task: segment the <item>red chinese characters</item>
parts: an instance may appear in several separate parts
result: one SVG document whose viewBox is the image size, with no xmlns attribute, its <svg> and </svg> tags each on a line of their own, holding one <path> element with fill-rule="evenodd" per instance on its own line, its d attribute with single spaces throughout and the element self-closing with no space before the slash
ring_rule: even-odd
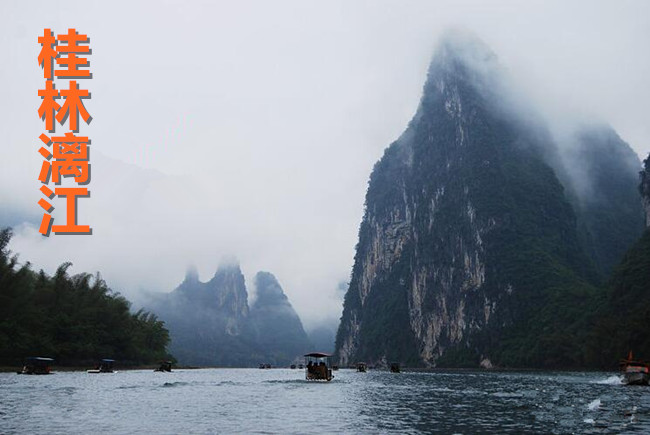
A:
<svg viewBox="0 0 650 435">
<path fill-rule="evenodd" d="M 90 191 L 85 187 L 90 181 L 90 168 L 88 148 L 90 141 L 88 137 L 78 135 L 81 123 L 89 124 L 92 119 L 82 100 L 90 99 L 90 92 L 82 87 L 78 81 L 92 78 L 87 57 L 91 54 L 88 35 L 80 34 L 74 29 L 68 29 L 67 33 L 54 36 L 50 29 L 44 29 L 43 35 L 37 38 L 41 48 L 38 58 L 38 64 L 43 68 L 45 83 L 42 89 L 38 89 L 38 95 L 42 100 L 38 109 L 38 115 L 44 121 L 47 132 L 55 133 L 57 123 L 70 131 L 61 136 L 49 136 L 44 133 L 39 138 L 43 144 L 38 150 L 43 159 L 38 179 L 41 183 L 40 191 L 45 196 L 37 202 L 44 210 L 39 232 L 48 237 L 51 231 L 57 234 L 91 234 L 92 230 L 89 225 L 78 225 L 77 220 L 77 198 L 90 197 Z M 66 217 L 65 224 L 55 224 L 51 212 L 55 209 L 51 201 L 56 197 L 66 199 Z M 74 183 L 74 187 L 59 187 L 65 178 Z M 65 79 L 67 87 L 58 88 L 55 79 Z M 57 186 L 53 189 L 48 186 L 52 182 Z"/>
</svg>

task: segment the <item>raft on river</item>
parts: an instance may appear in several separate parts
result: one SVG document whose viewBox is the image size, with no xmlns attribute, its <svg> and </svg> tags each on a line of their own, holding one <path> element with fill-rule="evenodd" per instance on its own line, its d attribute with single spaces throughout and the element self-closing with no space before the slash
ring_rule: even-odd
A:
<svg viewBox="0 0 650 435">
<path fill-rule="evenodd" d="M 305 375 L 307 380 L 320 380 L 331 381 L 333 378 L 331 360 L 331 355 L 329 354 L 318 352 L 313 352 L 304 355 L 305 359 Z"/>
<path fill-rule="evenodd" d="M 18 371 L 17 374 L 38 375 L 51 374 L 50 366 L 55 360 L 51 358 L 41 357 L 29 357 L 25 359 L 25 363 L 21 371 Z"/>
<path fill-rule="evenodd" d="M 650 363 L 638 360 L 634 360 L 632 352 L 630 351 L 627 359 L 621 360 L 621 367 L 625 384 L 630 385 L 648 385 L 650 380 Z"/>
<path fill-rule="evenodd" d="M 86 372 L 92 374 L 105 373 L 115 373 L 113 366 L 115 360 L 111 359 L 102 359 L 100 363 L 100 364 L 97 365 L 95 369 L 86 370 L 88 371 Z"/>
</svg>

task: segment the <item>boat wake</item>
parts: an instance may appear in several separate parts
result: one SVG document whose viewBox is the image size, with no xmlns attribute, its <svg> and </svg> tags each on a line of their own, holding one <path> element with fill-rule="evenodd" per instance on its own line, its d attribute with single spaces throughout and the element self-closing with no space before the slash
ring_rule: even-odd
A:
<svg viewBox="0 0 650 435">
<path fill-rule="evenodd" d="M 601 405 L 601 400 L 599 399 L 595 399 L 587 405 L 587 408 L 592 411 L 597 410 Z"/>
<path fill-rule="evenodd" d="M 614 375 L 604 379 L 593 382 L 597 384 L 608 385 L 618 385 L 622 384 L 622 380 L 621 376 L 615 375 Z"/>
<path fill-rule="evenodd" d="M 188 383 L 186 382 L 166 382 L 161 386 L 165 388 L 174 387 L 188 385 Z"/>
<path fill-rule="evenodd" d="M 311 383 L 304 379 L 292 379 L 288 380 L 269 380 L 263 381 L 263 383 L 274 384 L 302 384 L 307 385 L 311 384 Z"/>
</svg>

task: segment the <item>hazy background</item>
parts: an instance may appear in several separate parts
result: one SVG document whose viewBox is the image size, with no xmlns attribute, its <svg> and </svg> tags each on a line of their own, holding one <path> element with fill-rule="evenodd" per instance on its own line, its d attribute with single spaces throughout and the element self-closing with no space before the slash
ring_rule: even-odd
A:
<svg viewBox="0 0 650 435">
<path fill-rule="evenodd" d="M 340 316 L 342 293 L 340 283 L 349 279 L 368 177 L 384 148 L 401 134 L 416 109 L 437 35 L 451 25 L 473 30 L 491 46 L 512 76 L 553 120 L 594 116 L 609 122 L 643 159 L 650 150 L 650 1 L 509 1 L 487 2 L 374 1 L 208 2 L 191 1 L 31 2 L 1 0 L 0 9 L 2 154 L 0 161 L 0 225 L 14 225 L 13 251 L 51 274 L 62 261 L 73 261 L 72 273 L 100 271 L 113 289 L 138 302 L 144 292 L 171 291 L 183 278 L 187 265 L 196 264 L 203 281 L 210 279 L 222 257 L 238 257 L 249 287 L 258 269 L 274 273 L 308 328 Z M 38 174 L 41 162 L 38 137 L 45 129 L 37 114 L 44 78 L 36 62 L 40 47 L 36 40 L 46 27 L 63 34 L 70 26 L 91 37 L 93 79 L 80 81 L 93 94 L 86 106 L 95 120 L 88 126 L 82 123 L 81 134 L 91 136 L 92 198 L 79 200 L 79 223 L 93 226 L 93 236 L 42 236 L 37 232 L 41 216 Z M 63 220 L 64 199 L 55 200 L 55 219 Z"/>
</svg>

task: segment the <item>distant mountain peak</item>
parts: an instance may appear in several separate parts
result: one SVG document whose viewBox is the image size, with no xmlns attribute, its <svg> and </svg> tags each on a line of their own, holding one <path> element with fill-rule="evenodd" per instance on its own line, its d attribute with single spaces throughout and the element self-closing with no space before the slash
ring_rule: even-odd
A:
<svg viewBox="0 0 650 435">
<path fill-rule="evenodd" d="M 233 257 L 224 257 L 220 261 L 215 275 L 220 274 L 225 274 L 230 273 L 241 274 L 241 270 L 239 262 L 237 258 Z"/>
<path fill-rule="evenodd" d="M 469 61 L 477 63 L 494 63 L 498 58 L 492 49 L 475 33 L 463 28 L 449 28 L 443 32 L 438 43 L 438 51 L 443 59 L 453 58 L 463 61 Z"/>
<path fill-rule="evenodd" d="M 488 45 L 475 34 L 469 31 L 455 28 L 445 31 L 440 39 L 429 67 L 429 79 L 446 80 L 455 80 L 469 81 L 474 84 L 483 82 L 490 79 L 501 69 L 498 58 Z"/>
<path fill-rule="evenodd" d="M 272 305 L 290 305 L 287 297 L 284 293 L 282 288 L 274 275 L 268 272 L 260 271 L 255 275 L 255 284 L 257 297 L 254 306 L 265 305 L 265 306 Z"/>
<path fill-rule="evenodd" d="M 190 283 L 194 283 L 199 282 L 199 277 L 197 268 L 193 265 L 189 265 L 186 271 L 185 280 L 183 281 Z"/>
</svg>

